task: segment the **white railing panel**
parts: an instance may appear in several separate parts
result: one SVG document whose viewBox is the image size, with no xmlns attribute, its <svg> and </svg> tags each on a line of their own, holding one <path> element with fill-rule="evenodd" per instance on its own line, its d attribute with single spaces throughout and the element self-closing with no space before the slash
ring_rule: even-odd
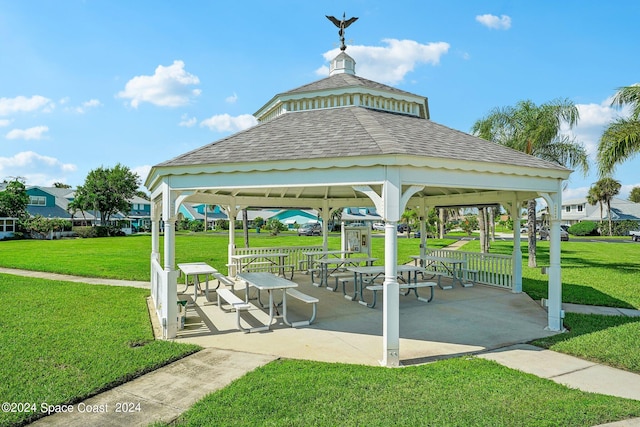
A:
<svg viewBox="0 0 640 427">
<path fill-rule="evenodd" d="M 265 247 L 243 248 L 235 248 L 234 253 L 236 255 L 246 255 L 267 254 L 286 253 L 288 258 L 285 264 L 293 265 L 296 270 L 302 270 L 307 262 L 307 257 L 306 253 L 311 252 L 319 252 L 323 251 L 323 246 L 289 246 L 287 247 Z"/>
<path fill-rule="evenodd" d="M 156 314 L 163 331 L 163 339 L 175 338 L 177 331 L 177 327 L 178 321 L 177 317 L 178 313 L 177 306 L 177 285 L 178 271 L 165 271 L 156 259 L 151 259 L 151 293 Z"/>
<path fill-rule="evenodd" d="M 427 249 L 427 254 L 436 256 L 452 258 L 464 261 L 463 268 L 478 271 L 478 275 L 477 282 L 483 284 L 502 288 L 513 289 L 513 278 L 512 257 L 505 255 L 491 254 L 445 249 Z"/>
</svg>

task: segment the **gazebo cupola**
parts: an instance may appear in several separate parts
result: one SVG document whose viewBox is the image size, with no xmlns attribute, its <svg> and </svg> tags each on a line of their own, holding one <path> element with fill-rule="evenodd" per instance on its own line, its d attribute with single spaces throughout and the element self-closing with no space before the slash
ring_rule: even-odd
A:
<svg viewBox="0 0 640 427">
<path fill-rule="evenodd" d="M 344 73 L 348 74 L 355 75 L 355 60 L 343 51 L 335 57 L 331 63 L 330 68 L 330 76 L 337 74 Z"/>
</svg>

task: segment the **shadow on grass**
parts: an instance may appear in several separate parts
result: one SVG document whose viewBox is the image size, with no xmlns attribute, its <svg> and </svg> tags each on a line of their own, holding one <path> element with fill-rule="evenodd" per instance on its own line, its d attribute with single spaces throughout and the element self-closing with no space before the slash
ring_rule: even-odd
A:
<svg viewBox="0 0 640 427">
<path fill-rule="evenodd" d="M 570 303 L 621 308 L 628 308 L 632 309 L 636 308 L 632 304 L 614 297 L 590 286 L 570 283 L 562 283 L 563 290 L 562 301 L 566 303 Z M 542 298 L 548 298 L 548 282 L 545 280 L 523 278 L 523 291 L 529 295 L 533 300 L 539 300 Z"/>
</svg>

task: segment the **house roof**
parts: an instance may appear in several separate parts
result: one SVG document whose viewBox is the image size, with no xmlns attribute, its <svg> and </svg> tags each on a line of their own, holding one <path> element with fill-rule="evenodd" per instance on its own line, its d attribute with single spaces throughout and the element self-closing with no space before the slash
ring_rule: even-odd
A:
<svg viewBox="0 0 640 427">
<path fill-rule="evenodd" d="M 361 107 L 337 108 L 286 113 L 276 118 L 174 158 L 156 166 L 160 167 L 185 165 L 260 162 L 275 160 L 302 160 L 400 154 L 421 157 L 442 158 L 478 162 L 502 163 L 506 165 L 561 170 L 568 170 L 559 165 L 447 127 L 429 120 Z"/>
</svg>

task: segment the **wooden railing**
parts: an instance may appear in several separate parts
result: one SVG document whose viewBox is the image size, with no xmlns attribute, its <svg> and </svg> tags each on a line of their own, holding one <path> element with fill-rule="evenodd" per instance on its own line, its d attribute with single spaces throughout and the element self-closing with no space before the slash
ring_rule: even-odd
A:
<svg viewBox="0 0 640 427">
<path fill-rule="evenodd" d="M 513 289 L 512 260 L 512 256 L 471 252 L 466 252 L 457 250 L 439 249 L 427 249 L 427 254 L 442 257 L 452 258 L 464 261 L 463 268 L 478 271 L 477 283 L 509 289 Z"/>
</svg>

